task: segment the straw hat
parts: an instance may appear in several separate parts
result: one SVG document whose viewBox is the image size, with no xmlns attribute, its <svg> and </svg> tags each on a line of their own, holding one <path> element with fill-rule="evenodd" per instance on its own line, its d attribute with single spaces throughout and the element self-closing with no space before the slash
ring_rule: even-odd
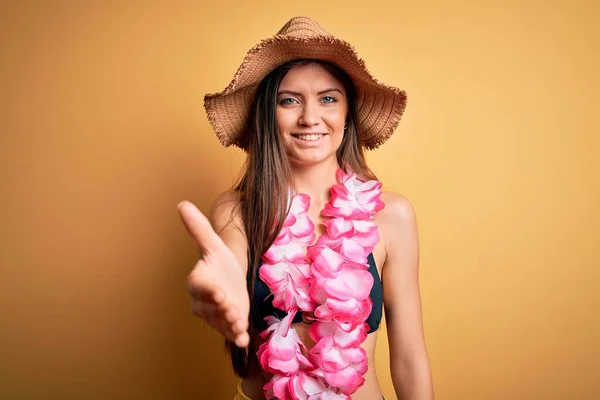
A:
<svg viewBox="0 0 600 400">
<path fill-rule="evenodd" d="M 261 80 L 272 70 L 282 64 L 299 58 L 323 60 L 335 64 L 346 72 L 355 84 L 357 91 L 358 123 L 358 132 L 361 143 L 368 149 L 377 148 L 391 136 L 400 121 L 406 105 L 406 93 L 400 89 L 382 84 L 373 78 L 351 44 L 333 36 L 315 21 L 306 17 L 295 17 L 286 23 L 275 36 L 263 40 L 248 52 L 227 88 L 220 93 L 208 94 L 204 97 L 204 104 L 209 120 L 221 143 L 226 147 L 232 145 L 243 148 L 241 138 L 246 132 L 245 127 L 256 89 Z"/>
</svg>

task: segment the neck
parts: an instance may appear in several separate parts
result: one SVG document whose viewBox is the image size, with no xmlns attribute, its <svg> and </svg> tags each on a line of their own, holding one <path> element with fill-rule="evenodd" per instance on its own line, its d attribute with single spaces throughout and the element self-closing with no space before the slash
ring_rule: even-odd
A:
<svg viewBox="0 0 600 400">
<path fill-rule="evenodd" d="M 329 201 L 330 195 L 330 190 L 332 186 L 338 183 L 336 177 L 336 172 L 339 166 L 335 157 L 334 160 L 308 166 L 292 166 L 292 176 L 295 188 L 297 193 L 305 193 L 311 197 L 311 204 L 322 205 Z"/>
</svg>

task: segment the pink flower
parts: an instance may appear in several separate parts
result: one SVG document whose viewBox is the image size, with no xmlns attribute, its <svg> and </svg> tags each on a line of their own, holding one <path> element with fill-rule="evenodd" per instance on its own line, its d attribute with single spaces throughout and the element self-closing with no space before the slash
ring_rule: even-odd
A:
<svg viewBox="0 0 600 400">
<path fill-rule="evenodd" d="M 342 253 L 346 257 L 358 262 L 354 257 L 360 256 L 361 253 L 368 255 L 373 249 L 380 239 L 377 227 L 373 222 L 365 221 L 345 220 L 347 219 L 339 217 L 323 222 L 327 227 L 327 234 L 322 235 L 318 240 L 317 245 L 324 245 Z"/>
<path fill-rule="evenodd" d="M 381 190 L 381 183 L 374 180 L 364 182 L 358 179 L 354 173 L 346 174 L 340 169 L 337 173 L 337 177 L 341 184 L 334 185 L 331 190 L 331 201 L 325 205 L 322 215 L 333 217 L 344 217 L 359 220 L 368 220 L 372 219 L 372 214 L 380 210 L 384 207 L 384 203 L 380 200 Z"/>
<path fill-rule="evenodd" d="M 314 301 L 320 304 L 324 302 L 329 298 L 334 300 L 345 301 L 352 299 L 363 300 L 369 297 L 374 280 L 372 275 L 362 265 L 353 265 L 342 268 L 335 278 L 325 278 L 314 268 L 316 280 L 312 285 L 309 292 L 309 296 Z"/>
<path fill-rule="evenodd" d="M 301 372 L 301 373 L 291 378 L 289 382 L 289 389 L 293 399 L 298 400 L 350 400 L 350 397 L 346 395 L 337 393 L 334 390 L 327 388 L 325 384 L 319 380 Z"/>
<path fill-rule="evenodd" d="M 377 225 L 375 223 L 368 221 L 347 219 L 343 217 L 337 217 L 332 219 L 324 221 L 324 223 L 327 227 L 327 232 L 331 237 L 335 239 L 341 236 L 347 237 L 349 238 L 356 234 L 371 237 L 374 242 L 372 245 L 376 244 L 377 240 L 374 238 L 378 235 Z M 370 236 L 375 234 L 376 236 Z"/>
<path fill-rule="evenodd" d="M 368 366 L 368 358 L 365 350 L 359 347 L 342 349 L 336 345 L 332 337 L 325 337 L 318 342 L 309 353 L 310 360 L 319 368 L 318 374 L 322 375 L 328 384 L 334 387 L 339 388 L 342 393 L 351 394 L 355 392 L 364 382 L 363 374 L 366 373 Z"/>
<path fill-rule="evenodd" d="M 368 324 L 364 323 L 358 325 L 352 330 L 352 323 L 338 323 L 334 321 L 317 321 L 310 326 L 310 336 L 316 343 L 326 337 L 332 337 L 335 345 L 341 348 L 357 347 L 366 339 L 369 328 Z"/>
<path fill-rule="evenodd" d="M 354 329 L 359 325 L 365 322 L 372 309 L 372 301 L 369 297 L 360 301 L 353 298 L 345 301 L 341 301 L 329 298 L 322 304 L 317 307 L 314 312 L 315 317 L 320 321 L 336 321 L 339 325 L 348 324 L 351 328 L 349 329 Z M 311 297 L 314 295 L 311 287 Z"/>
<path fill-rule="evenodd" d="M 366 352 L 359 346 L 366 339 L 369 326 L 365 322 L 371 312 L 372 302 L 369 296 L 374 280 L 368 269 L 367 258 L 379 240 L 379 234 L 373 215 L 385 205 L 380 201 L 381 185 L 378 181 L 361 181 L 353 172 L 345 173 L 340 169 L 335 173 L 340 183 L 332 187 L 330 203 L 326 204 L 321 214 L 332 219 L 324 221 L 327 230 L 315 244 L 314 226 L 307 214 L 310 204 L 310 196 L 298 194 L 290 198 L 290 209 L 281 229 L 271 247 L 265 252 L 259 274 L 272 293 L 274 307 L 290 311 L 281 321 L 274 317 L 266 317 L 269 326 L 260 336 L 270 338 L 259 347 L 258 356 L 262 369 L 275 375 L 264 387 L 266 397 L 284 400 L 347 400 L 364 382 L 363 374 L 367 372 L 368 362 Z M 291 323 L 298 309 L 313 312 L 314 323 L 308 332 L 316 344 L 305 357 L 306 350 Z"/>
<path fill-rule="evenodd" d="M 338 253 L 324 245 L 322 246 L 311 246 L 308 251 L 308 255 L 312 261 L 311 268 L 313 274 L 317 274 L 325 278 L 336 278 L 344 265 L 344 258 Z"/>
<path fill-rule="evenodd" d="M 275 264 L 284 261 L 288 261 L 294 263 L 301 263 L 306 261 L 305 248 L 302 244 L 292 240 L 291 234 L 285 236 L 280 240 L 275 241 L 273 245 L 264 253 L 262 257 L 265 262 L 269 264 Z"/>
<path fill-rule="evenodd" d="M 289 387 L 289 382 L 292 377 L 279 375 L 275 375 L 262 387 L 265 392 L 265 398 L 268 399 L 276 398 L 280 400 L 294 400 L 290 392 Z"/>
<path fill-rule="evenodd" d="M 260 345 L 257 356 L 261 365 L 264 370 L 274 374 L 278 374 L 290 376 L 298 372 L 301 365 L 305 367 L 312 367 L 311 363 L 304 356 L 301 351 L 300 346 L 302 343 L 295 329 L 289 327 L 297 311 L 292 309 L 280 322 L 277 318 L 271 316 L 264 318 L 270 326 L 260 335 L 264 338 L 271 332 L 270 340 Z"/>
<path fill-rule="evenodd" d="M 297 238 L 307 244 L 313 241 L 315 236 L 314 229 L 314 225 L 307 214 L 308 209 L 310 205 L 310 197 L 305 194 L 296 194 L 292 200 L 289 215 L 294 216 L 296 221 L 289 227 L 290 232 Z"/>
<path fill-rule="evenodd" d="M 263 264 L 259 270 L 259 276 L 267 285 L 273 294 L 273 305 L 278 308 L 283 310 L 300 309 L 307 311 L 313 311 L 315 306 L 314 302 L 310 298 L 308 294 L 311 283 L 311 273 L 309 264 L 294 264 L 284 261 L 273 265 Z"/>
<path fill-rule="evenodd" d="M 368 265 L 356 263 L 345 259 L 341 255 L 330 248 L 325 246 L 312 246 L 308 252 L 310 257 L 313 261 L 311 267 L 312 274 L 314 278 L 309 295 L 316 303 L 323 303 L 329 298 L 340 300 L 348 300 L 353 297 L 358 300 L 362 300 L 368 297 L 373 284 L 373 277 L 368 271 Z"/>
<path fill-rule="evenodd" d="M 310 376 L 302 371 L 292 377 L 275 375 L 267 382 L 263 388 L 266 392 L 266 398 L 269 399 L 273 397 L 283 400 L 351 400 L 348 395 L 337 393 L 333 390 L 328 388 L 325 384 L 318 379 Z"/>
<path fill-rule="evenodd" d="M 319 247 L 328 247 L 336 252 L 340 253 L 346 259 L 358 263 L 366 263 L 368 256 L 380 239 L 377 227 L 373 222 L 367 221 L 348 220 L 342 217 L 338 217 L 324 222 L 327 227 L 327 233 L 321 236 L 315 245 Z M 313 255 L 314 251 L 309 253 L 309 258 Z"/>
<path fill-rule="evenodd" d="M 304 262 L 306 258 L 305 255 L 306 246 L 315 241 L 314 225 L 307 215 L 307 212 L 310 201 L 310 197 L 305 194 L 297 194 L 292 200 L 290 211 L 287 216 L 282 228 L 272 246 L 267 250 L 263 256 L 263 260 L 270 264 L 275 264 L 284 260 L 294 263 L 299 262 Z"/>
<path fill-rule="evenodd" d="M 356 235 L 351 238 L 341 237 L 334 239 L 324 233 L 317 242 L 317 246 L 325 246 L 342 255 L 346 260 L 350 260 L 355 263 L 366 264 L 368 255 L 372 251 L 373 247 L 367 245 L 372 242 L 370 237 L 364 242 L 359 235 Z"/>
</svg>

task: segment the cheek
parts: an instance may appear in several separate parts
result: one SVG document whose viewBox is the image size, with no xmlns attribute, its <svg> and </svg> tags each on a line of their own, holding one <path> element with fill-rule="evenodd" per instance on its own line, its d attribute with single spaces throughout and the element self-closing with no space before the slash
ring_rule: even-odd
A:
<svg viewBox="0 0 600 400">
<path fill-rule="evenodd" d="M 294 114 L 288 110 L 281 109 L 277 109 L 275 116 L 275 121 L 280 133 L 284 133 L 288 131 L 292 128 L 294 124 L 295 118 Z"/>
<path fill-rule="evenodd" d="M 345 109 L 338 109 L 336 110 L 332 110 L 327 116 L 327 120 L 329 125 L 333 128 L 335 128 L 336 133 L 343 133 L 344 129 L 344 126 L 346 122 L 346 114 L 347 114 Z"/>
</svg>

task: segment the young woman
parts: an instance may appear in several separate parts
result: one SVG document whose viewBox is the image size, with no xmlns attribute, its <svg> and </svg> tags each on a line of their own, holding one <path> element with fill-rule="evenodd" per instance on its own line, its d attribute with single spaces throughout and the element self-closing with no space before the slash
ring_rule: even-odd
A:
<svg viewBox="0 0 600 400">
<path fill-rule="evenodd" d="M 208 221 L 196 207 L 185 200 L 178 207 L 186 227 L 202 250 L 202 256 L 189 276 L 189 290 L 193 300 L 193 311 L 226 337 L 235 373 L 241 378 L 236 399 L 341 399 L 370 400 L 382 398 L 375 371 L 374 356 L 378 330 L 385 304 L 393 384 L 399 399 L 433 399 L 433 390 L 423 331 L 418 280 L 418 238 L 414 211 L 408 200 L 398 194 L 381 191 L 381 185 L 364 160 L 363 149 L 377 148 L 393 133 L 404 111 L 406 96 L 404 91 L 378 83 L 369 73 L 351 45 L 330 35 L 317 22 L 307 18 L 293 18 L 274 37 L 264 40 L 250 50 L 227 89 L 220 93 L 206 96 L 205 105 L 212 126 L 224 146 L 235 145 L 247 151 L 247 162 L 241 182 L 216 200 Z"/>
</svg>

